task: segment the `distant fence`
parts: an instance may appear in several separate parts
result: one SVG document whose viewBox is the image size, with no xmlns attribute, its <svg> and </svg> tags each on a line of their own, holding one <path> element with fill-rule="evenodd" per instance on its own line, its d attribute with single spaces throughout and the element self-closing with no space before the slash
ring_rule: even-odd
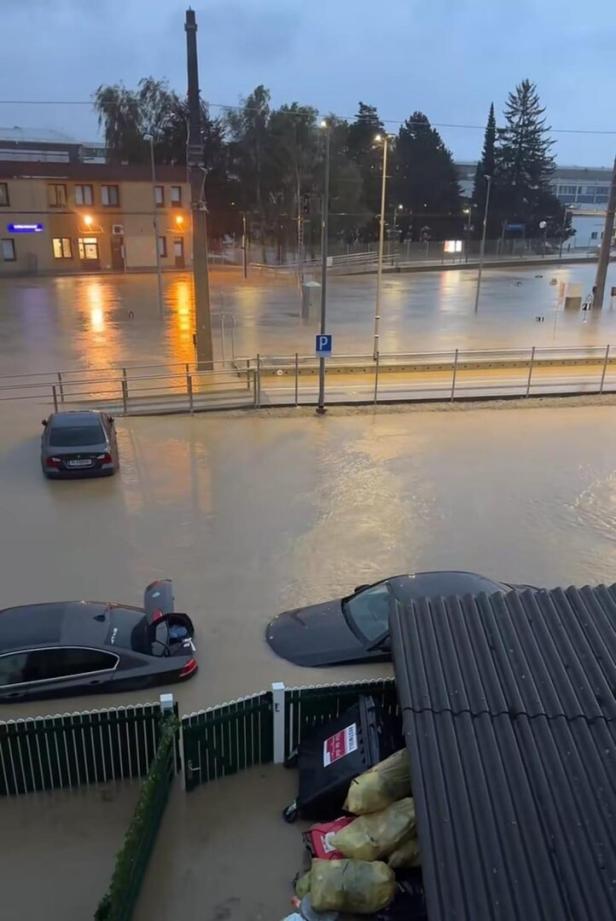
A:
<svg viewBox="0 0 616 921">
<path fill-rule="evenodd" d="M 161 732 L 161 712 L 159 704 L 145 704 L 54 716 L 29 718 L 0 722 L 0 795 L 12 795 L 141 777 L 146 775 L 156 754 Z"/>
<path fill-rule="evenodd" d="M 95 921 L 130 921 L 135 906 L 168 799 L 175 772 L 175 746 L 178 722 L 172 715 L 161 722 L 160 738 L 155 756 L 150 764 L 147 777 L 142 785 L 139 798 L 122 846 L 116 857 L 113 874 L 107 891 L 100 903 L 95 914 Z"/>
</svg>

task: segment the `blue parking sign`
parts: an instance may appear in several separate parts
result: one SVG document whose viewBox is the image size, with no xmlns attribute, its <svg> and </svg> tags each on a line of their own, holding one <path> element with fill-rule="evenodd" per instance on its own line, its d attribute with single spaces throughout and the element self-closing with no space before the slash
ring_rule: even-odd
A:
<svg viewBox="0 0 616 921">
<path fill-rule="evenodd" d="M 333 338 L 331 334 L 316 334 L 316 342 L 315 349 L 317 356 L 322 358 L 331 356 L 332 352 L 332 340 Z"/>
</svg>

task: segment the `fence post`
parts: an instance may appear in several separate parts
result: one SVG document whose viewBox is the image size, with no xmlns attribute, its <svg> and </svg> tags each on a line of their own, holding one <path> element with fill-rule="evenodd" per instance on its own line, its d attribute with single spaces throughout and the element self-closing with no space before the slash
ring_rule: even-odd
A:
<svg viewBox="0 0 616 921">
<path fill-rule="evenodd" d="M 606 349 L 603 367 L 600 385 L 599 393 L 602 393 L 604 388 L 604 384 L 609 359 L 610 347 L 609 343 L 606 348 Z"/>
<path fill-rule="evenodd" d="M 64 401 L 64 398 L 63 381 L 61 372 L 58 372 L 57 375 L 59 386 L 60 401 L 63 405 Z"/>
<path fill-rule="evenodd" d="M 52 393 L 54 409 L 54 413 L 58 411 L 57 389 L 55 385 L 52 385 Z"/>
<path fill-rule="evenodd" d="M 128 389 L 127 380 L 123 378 L 122 382 L 122 392 L 123 410 L 125 416 L 127 414 L 128 402 Z"/>
<path fill-rule="evenodd" d="M 192 377 L 190 374 L 187 379 L 187 389 L 189 401 L 189 410 L 192 414 L 194 407 L 193 400 L 193 386 Z"/>
<path fill-rule="evenodd" d="M 299 363 L 299 357 L 297 351 L 295 354 L 295 404 L 296 408 L 299 404 L 298 391 Z"/>
<path fill-rule="evenodd" d="M 258 409 L 261 404 L 261 363 L 260 354 L 257 354 L 256 360 L 257 364 L 256 370 L 255 385 L 255 404 Z"/>
<path fill-rule="evenodd" d="M 377 349 L 375 357 L 375 369 L 374 392 L 374 403 L 377 403 L 378 390 L 379 368 L 379 362 L 380 354 Z"/>
<path fill-rule="evenodd" d="M 275 764 L 282 764 L 285 760 L 285 688 L 284 682 L 273 682 L 272 687 L 273 713 L 273 752 Z"/>
<path fill-rule="evenodd" d="M 222 357 L 223 371 L 225 367 L 225 333 L 224 318 L 224 314 L 221 314 L 220 318 L 221 336 L 221 347 Z"/>
<path fill-rule="evenodd" d="M 528 397 L 530 392 L 531 384 L 532 373 L 533 369 L 535 352 L 535 346 L 532 347 L 529 369 L 526 392 L 525 396 Z"/>
<path fill-rule="evenodd" d="M 454 400 L 456 380 L 457 373 L 458 357 L 458 350 L 456 347 L 455 351 L 453 369 L 452 378 L 451 397 L 451 401 Z"/>
</svg>

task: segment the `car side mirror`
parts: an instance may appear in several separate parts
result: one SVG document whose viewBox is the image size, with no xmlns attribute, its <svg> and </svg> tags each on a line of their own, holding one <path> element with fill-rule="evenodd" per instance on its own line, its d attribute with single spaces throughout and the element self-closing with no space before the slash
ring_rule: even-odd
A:
<svg viewBox="0 0 616 921">
<path fill-rule="evenodd" d="M 47 419 L 43 419 L 42 421 L 41 419 L 41 424 L 45 427 L 47 426 L 48 422 L 48 420 Z"/>
<path fill-rule="evenodd" d="M 370 584 L 366 583 L 367 584 L 361 584 L 355 587 L 354 592 L 357 593 L 362 591 L 370 587 Z"/>
</svg>

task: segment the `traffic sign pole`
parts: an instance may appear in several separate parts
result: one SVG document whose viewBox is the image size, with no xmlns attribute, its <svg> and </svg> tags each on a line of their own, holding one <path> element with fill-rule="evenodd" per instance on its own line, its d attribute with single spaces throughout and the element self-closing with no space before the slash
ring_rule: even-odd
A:
<svg viewBox="0 0 616 921">
<path fill-rule="evenodd" d="M 321 227 L 321 314 L 320 331 L 321 337 L 326 336 L 326 293 L 328 249 L 328 222 L 329 200 L 330 170 L 330 125 L 324 122 L 325 134 L 325 169 Z M 325 378 L 325 364 L 324 357 L 320 357 L 319 372 L 319 384 L 318 401 L 316 412 L 322 414 L 326 413 L 324 402 Z"/>
</svg>

